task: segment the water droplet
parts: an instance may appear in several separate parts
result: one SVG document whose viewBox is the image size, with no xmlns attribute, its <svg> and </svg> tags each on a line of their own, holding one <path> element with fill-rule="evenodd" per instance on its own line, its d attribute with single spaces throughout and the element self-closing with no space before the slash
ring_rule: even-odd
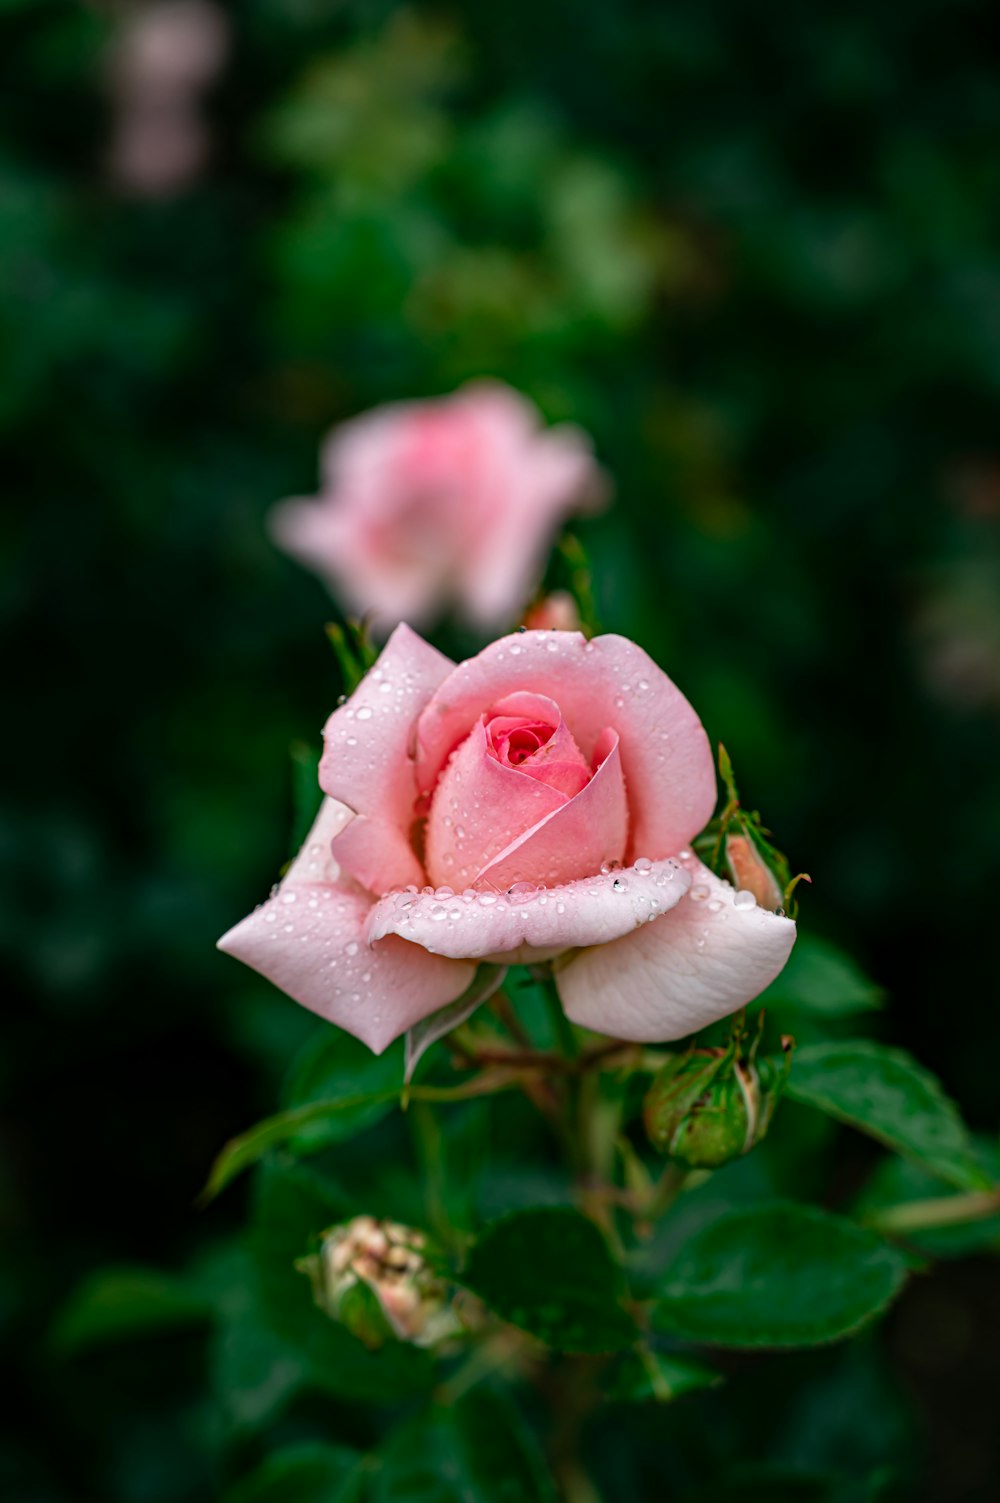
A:
<svg viewBox="0 0 1000 1503">
<path fill-rule="evenodd" d="M 637 684 L 637 690 L 640 692 L 646 692 L 649 688 L 649 682 L 645 679 L 640 679 Z"/>
<path fill-rule="evenodd" d="M 617 876 L 612 883 L 612 890 L 617 893 L 623 893 L 628 891 L 628 883 L 623 879 Z"/>
<path fill-rule="evenodd" d="M 719 899 L 713 899 L 708 902 L 707 907 L 708 911 L 715 913 L 721 911 L 723 907 L 723 902 Z"/>
<path fill-rule="evenodd" d="M 447 910 L 442 904 L 438 903 L 431 906 L 427 911 L 427 916 L 433 921 L 443 921 L 447 916 Z"/>
<path fill-rule="evenodd" d="M 710 889 L 705 884 L 699 884 L 691 888 L 689 895 L 691 901 L 698 902 L 704 901 L 710 897 Z"/>
<path fill-rule="evenodd" d="M 481 892 L 478 896 L 477 901 L 482 906 L 491 906 L 497 902 L 497 895 L 491 892 Z"/>
<path fill-rule="evenodd" d="M 551 636 L 546 642 L 546 649 L 551 652 L 559 652 L 559 644 L 558 640 Z"/>
<path fill-rule="evenodd" d="M 359 948 L 357 941 L 350 941 L 344 947 L 346 955 L 350 957 L 357 955 Z"/>
<path fill-rule="evenodd" d="M 652 868 L 652 863 L 647 857 L 636 857 L 633 863 L 633 867 L 637 873 L 644 875 L 650 872 Z"/>
<path fill-rule="evenodd" d="M 268 910 L 264 915 L 264 919 L 266 923 L 272 924 L 276 922 L 277 915 L 272 911 Z"/>
<path fill-rule="evenodd" d="M 363 705 L 359 707 L 356 713 L 357 720 L 364 721 L 372 717 L 373 712 L 370 706 Z"/>
<path fill-rule="evenodd" d="M 741 910 L 753 908 L 755 905 L 755 899 L 752 893 L 746 890 L 738 890 L 733 899 L 733 907 Z"/>
<path fill-rule="evenodd" d="M 522 650 L 521 646 L 518 644 L 512 644 L 509 649 L 510 654 L 513 656 L 519 655 Z"/>
<path fill-rule="evenodd" d="M 293 891 L 287 891 L 282 894 L 282 902 L 286 904 L 294 903 L 297 899 L 297 894 Z"/>
<path fill-rule="evenodd" d="M 353 747 L 357 745 L 357 738 L 352 736 L 346 737 L 345 744 L 349 747 Z"/>
<path fill-rule="evenodd" d="M 294 925 L 290 922 L 283 925 L 284 932 L 288 933 L 292 933 L 294 930 Z"/>
</svg>

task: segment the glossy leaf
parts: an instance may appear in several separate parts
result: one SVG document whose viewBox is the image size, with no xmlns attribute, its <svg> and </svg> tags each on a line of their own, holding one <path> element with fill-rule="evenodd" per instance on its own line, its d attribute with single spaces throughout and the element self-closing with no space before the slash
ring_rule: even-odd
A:
<svg viewBox="0 0 1000 1503">
<path fill-rule="evenodd" d="M 905 1282 L 906 1264 L 901 1255 L 873 1233 L 826 1211 L 788 1201 L 729 1212 L 683 1242 L 662 1274 L 653 1319 L 658 1328 L 685 1340 L 732 1347 L 788 1347 L 809 1346 L 840 1339 L 868 1324 L 897 1295 Z"/>
<path fill-rule="evenodd" d="M 558 1350 L 581 1352 L 613 1351 L 627 1347 L 636 1339 L 634 1323 L 619 1304 L 621 1280 L 602 1235 L 594 1224 L 572 1208 L 537 1208 L 513 1214 L 489 1226 L 469 1255 L 462 1282 L 480 1296 L 497 1314 Z"/>
<path fill-rule="evenodd" d="M 867 1040 L 811 1045 L 796 1052 L 785 1094 L 865 1132 L 934 1175 L 962 1189 L 988 1189 L 993 1180 L 977 1158 L 972 1141 L 953 1103 L 945 1096 L 937 1079 L 905 1052 Z"/>
<path fill-rule="evenodd" d="M 403 1043 L 399 1042 L 378 1056 L 365 1045 L 342 1030 L 327 1026 L 319 1032 L 297 1059 L 284 1094 L 283 1105 L 292 1110 L 322 1101 L 334 1108 L 345 1101 L 367 1096 L 367 1100 L 345 1108 L 341 1105 L 319 1120 L 296 1132 L 288 1142 L 292 1152 L 308 1152 L 334 1142 L 342 1141 L 372 1126 L 391 1110 L 401 1088 L 403 1076 Z"/>
</svg>

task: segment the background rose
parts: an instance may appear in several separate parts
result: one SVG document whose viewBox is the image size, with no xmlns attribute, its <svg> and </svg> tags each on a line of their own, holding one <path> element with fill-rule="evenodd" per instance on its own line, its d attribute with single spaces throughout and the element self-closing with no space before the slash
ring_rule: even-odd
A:
<svg viewBox="0 0 1000 1503">
<path fill-rule="evenodd" d="M 320 780 L 327 797 L 303 849 L 273 897 L 220 940 L 220 946 L 267 976 L 303 1004 L 381 1050 L 399 1034 L 465 991 L 480 960 L 518 963 L 563 957 L 556 980 L 567 1015 L 585 1026 L 634 1041 L 677 1038 L 739 1007 L 760 992 L 784 965 L 796 927 L 715 877 L 685 847 L 712 815 L 716 785 L 708 739 L 690 704 L 640 647 L 616 635 L 588 641 L 578 632 L 526 632 L 503 638 L 458 667 L 402 625 L 354 694 L 327 722 Z"/>
<path fill-rule="evenodd" d="M 604 482 L 584 433 L 569 425 L 543 429 L 537 409 L 523 396 L 500 383 L 480 380 L 442 399 L 389 404 L 334 429 L 321 454 L 322 490 L 318 499 L 284 501 L 271 515 L 272 534 L 284 549 L 316 571 L 351 609 L 372 613 L 385 625 L 405 619 L 423 624 L 453 604 L 470 620 L 481 626 L 511 625 L 538 582 L 551 536 L 568 513 L 601 497 Z"/>
</svg>

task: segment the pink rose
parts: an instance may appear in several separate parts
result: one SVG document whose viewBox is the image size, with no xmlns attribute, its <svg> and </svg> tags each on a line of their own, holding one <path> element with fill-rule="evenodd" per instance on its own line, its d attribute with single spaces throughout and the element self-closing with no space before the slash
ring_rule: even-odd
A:
<svg viewBox="0 0 1000 1503">
<path fill-rule="evenodd" d="M 258 970 L 307 1007 L 381 1051 L 400 1034 L 466 991 L 481 960 L 512 964 L 557 958 L 556 987 L 571 1020 L 627 1041 L 660 1041 L 679 1037 L 733 1011 L 759 993 L 783 967 L 795 938 L 795 925 L 712 875 L 685 847 L 711 816 L 717 792 L 709 744 L 697 715 L 675 686 L 641 649 L 623 637 L 535 631 L 506 636 L 457 667 L 403 624 L 349 700 L 328 719 L 319 781 L 327 795 L 310 836 L 275 894 L 220 941 L 220 947 Z"/>
<path fill-rule="evenodd" d="M 517 392 L 496 382 L 482 380 L 441 399 L 392 404 L 356 418 L 333 431 L 321 454 L 322 490 L 319 498 L 286 500 L 272 512 L 271 529 L 280 546 L 321 575 L 334 593 L 359 614 L 371 612 L 385 626 L 404 620 L 426 623 L 452 603 L 478 627 L 512 624 L 539 580 L 551 536 L 568 513 L 601 497 L 602 475 L 583 432 L 567 425 L 544 429 L 534 406 Z"/>
</svg>

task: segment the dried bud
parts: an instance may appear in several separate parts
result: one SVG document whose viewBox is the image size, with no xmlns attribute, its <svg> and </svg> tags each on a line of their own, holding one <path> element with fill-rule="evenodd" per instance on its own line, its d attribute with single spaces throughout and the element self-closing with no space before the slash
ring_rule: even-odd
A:
<svg viewBox="0 0 1000 1503">
<path fill-rule="evenodd" d="M 773 912 L 783 908 L 783 890 L 774 873 L 750 838 L 745 834 L 733 832 L 725 835 L 725 853 L 727 866 L 735 888 L 750 892 L 759 906 Z"/>
<path fill-rule="evenodd" d="M 301 1260 L 298 1266 L 310 1276 L 317 1304 L 373 1349 L 391 1337 L 420 1346 L 431 1346 L 461 1330 L 461 1323 L 449 1301 L 447 1286 L 427 1263 L 424 1255 L 425 1239 L 421 1231 L 393 1222 L 362 1216 L 322 1233 L 319 1255 Z"/>
<path fill-rule="evenodd" d="M 644 1120 L 649 1141 L 659 1151 L 690 1168 L 717 1168 L 747 1152 L 765 1137 L 788 1071 L 770 1060 L 739 1059 L 733 1044 L 728 1048 L 692 1050 L 669 1061 L 652 1082 L 644 1105 Z"/>
</svg>

